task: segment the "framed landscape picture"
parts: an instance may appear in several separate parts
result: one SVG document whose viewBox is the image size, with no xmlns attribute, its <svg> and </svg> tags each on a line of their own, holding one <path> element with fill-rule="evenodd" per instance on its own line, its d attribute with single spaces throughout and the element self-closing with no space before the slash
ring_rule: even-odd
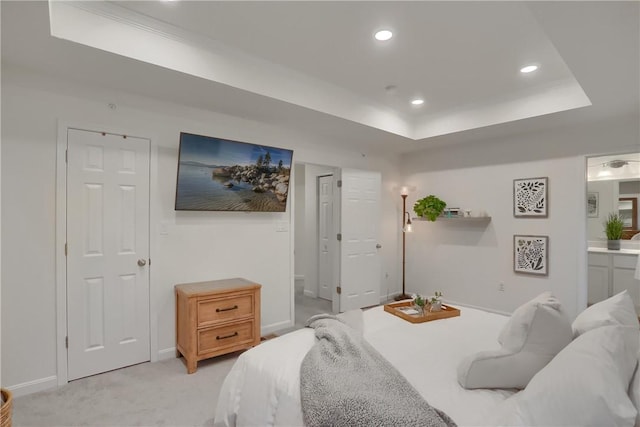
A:
<svg viewBox="0 0 640 427">
<path fill-rule="evenodd" d="M 285 212 L 288 199 L 293 150 L 181 132 L 180 139 L 175 204 L 175 211 L 241 211 L 264 212 Z"/>
<path fill-rule="evenodd" d="M 544 276 L 548 275 L 548 236 L 518 235 L 514 235 L 514 245 L 513 249 L 514 253 L 513 259 L 514 263 L 514 272 L 519 273 Z"/>
<path fill-rule="evenodd" d="M 546 218 L 548 215 L 548 177 L 536 177 L 538 178 L 516 179 L 513 182 L 513 200 L 514 216 L 523 218 L 528 217 L 533 217 Z"/>
<path fill-rule="evenodd" d="M 599 215 L 599 192 L 588 192 L 587 197 L 587 209 L 588 217 L 593 218 L 597 218 Z"/>
</svg>

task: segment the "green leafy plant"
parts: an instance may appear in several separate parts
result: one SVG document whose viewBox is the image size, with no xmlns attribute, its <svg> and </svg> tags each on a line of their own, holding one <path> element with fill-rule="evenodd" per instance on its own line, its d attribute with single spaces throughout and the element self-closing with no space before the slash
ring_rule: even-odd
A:
<svg viewBox="0 0 640 427">
<path fill-rule="evenodd" d="M 604 223 L 605 231 L 608 240 L 617 240 L 621 239 L 624 227 L 624 223 L 622 217 L 617 213 L 609 213 L 608 217 Z"/>
<path fill-rule="evenodd" d="M 430 195 L 426 197 L 418 200 L 414 203 L 414 210 L 417 215 L 425 218 L 431 221 L 435 221 L 438 216 L 442 213 L 446 206 L 446 203 L 434 195 Z"/>
<path fill-rule="evenodd" d="M 418 306 L 422 308 L 424 308 L 426 301 L 422 296 L 418 295 L 416 295 L 414 299 L 414 303 Z"/>
</svg>

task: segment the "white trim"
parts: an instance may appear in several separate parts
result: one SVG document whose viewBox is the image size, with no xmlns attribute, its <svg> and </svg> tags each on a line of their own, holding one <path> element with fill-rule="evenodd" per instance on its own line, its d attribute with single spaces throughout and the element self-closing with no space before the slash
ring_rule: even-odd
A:
<svg viewBox="0 0 640 427">
<path fill-rule="evenodd" d="M 67 364 L 68 352 L 65 343 L 67 335 L 67 324 L 66 257 L 64 253 L 67 231 L 66 223 L 67 213 L 66 209 L 67 201 L 66 193 L 67 183 L 67 172 L 66 157 L 68 129 L 73 129 L 129 136 L 148 140 L 150 147 L 149 159 L 150 165 L 149 201 L 150 205 L 149 216 L 149 257 L 152 257 L 152 235 L 151 231 L 155 225 L 151 207 L 154 201 L 153 194 L 152 169 L 157 175 L 157 169 L 152 162 L 157 160 L 157 147 L 153 144 L 156 139 L 146 136 L 139 136 L 138 131 L 134 131 L 111 124 L 107 125 L 98 123 L 80 122 L 58 119 L 56 158 L 56 245 L 55 251 L 56 257 L 56 334 L 57 376 L 53 377 L 57 382 L 58 387 L 68 383 L 68 368 Z M 151 319 L 157 319 L 157 311 L 153 303 L 154 299 L 152 294 L 151 269 L 149 275 L 149 321 L 150 347 L 149 351 L 150 361 L 157 361 L 158 345 L 158 324 Z"/>
<path fill-rule="evenodd" d="M 57 371 L 57 385 L 62 386 L 68 382 L 67 361 L 67 349 L 65 345 L 67 333 L 66 259 L 64 251 L 64 246 L 66 242 L 66 189 L 67 185 L 66 166 L 67 132 L 70 125 L 66 122 L 59 120 L 58 127 L 56 169 L 56 245 L 55 249 L 56 267 L 56 339 Z"/>
<path fill-rule="evenodd" d="M 311 290 L 305 289 L 304 292 L 304 296 L 306 296 L 312 298 L 317 298 L 317 294 Z"/>
<path fill-rule="evenodd" d="M 37 392 L 57 387 L 58 381 L 56 376 L 47 377 L 7 387 L 12 393 L 14 397 L 18 397 L 23 396 Z"/>
<path fill-rule="evenodd" d="M 293 327 L 295 324 L 293 320 L 287 320 L 289 321 L 284 321 L 271 324 L 272 325 L 263 326 L 261 329 L 261 336 L 263 336 L 279 331 Z"/>
<path fill-rule="evenodd" d="M 295 193 L 297 192 L 290 188 L 289 193 L 291 197 L 287 198 L 289 217 L 289 271 L 290 289 L 289 296 L 290 302 L 289 319 L 285 323 L 292 326 L 295 324 L 295 210 Z M 290 179 L 289 186 L 293 183 L 295 187 L 296 180 L 294 163 L 294 159 L 292 154 L 290 169 Z M 261 327 L 261 336 L 263 336 L 273 332 L 272 325 L 271 326 Z"/>
<path fill-rule="evenodd" d="M 171 348 L 166 348 L 158 351 L 156 354 L 155 361 L 161 361 L 176 358 L 176 348 L 174 347 L 169 347 Z"/>
<path fill-rule="evenodd" d="M 157 136 L 153 138 L 145 138 L 150 140 L 149 167 L 149 258 L 150 260 L 148 268 L 150 289 L 149 290 L 149 328 L 150 362 L 155 362 L 161 360 L 161 353 L 159 349 L 159 326 L 157 320 L 160 316 L 158 304 L 159 299 L 155 293 L 158 292 L 157 287 L 153 285 L 154 281 L 154 266 L 156 266 L 159 258 L 156 253 L 156 249 L 159 245 L 157 232 L 160 220 L 159 214 L 162 210 L 154 208 L 154 203 L 158 203 L 154 195 L 158 194 L 158 146 L 153 142 L 159 140 Z M 152 261 L 156 260 L 155 265 Z"/>
<path fill-rule="evenodd" d="M 580 228 L 584 231 L 578 237 L 578 244 L 580 249 L 577 254 L 577 280 L 575 316 L 586 309 L 588 300 L 588 224 L 586 206 L 588 187 L 588 156 L 581 156 L 581 167 L 577 172 L 581 174 L 580 179 L 584 180 L 584 191 L 579 194 L 583 214 L 578 216 L 577 220 L 580 224 Z M 575 317 L 571 317 L 572 321 Z"/>
<path fill-rule="evenodd" d="M 490 308 L 484 307 L 453 301 L 447 300 L 443 300 L 442 302 L 447 305 L 459 306 L 471 308 L 488 312 L 502 315 L 511 317 L 512 313 L 511 312 L 507 312 Z"/>
<path fill-rule="evenodd" d="M 385 295 L 380 294 L 380 304 L 386 303 L 385 302 L 393 299 L 397 296 L 401 294 L 401 292 L 399 291 L 393 291 L 395 292 L 388 293 Z"/>
</svg>

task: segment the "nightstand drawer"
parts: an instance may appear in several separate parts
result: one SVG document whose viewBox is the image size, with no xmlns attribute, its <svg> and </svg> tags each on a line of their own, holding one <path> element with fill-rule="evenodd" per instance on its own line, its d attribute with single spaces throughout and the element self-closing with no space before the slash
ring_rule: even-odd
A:
<svg viewBox="0 0 640 427">
<path fill-rule="evenodd" d="M 202 329 L 198 331 L 198 355 L 202 355 L 211 352 L 218 351 L 225 348 L 243 345 L 244 344 L 253 343 L 256 339 L 254 335 L 254 323 L 251 319 L 250 321 L 223 326 Z"/>
<path fill-rule="evenodd" d="M 224 321 L 232 320 L 243 317 L 252 317 L 254 304 L 253 299 L 253 294 L 246 294 L 244 295 L 221 299 L 199 299 L 197 311 L 198 316 L 197 323 L 198 327 L 210 325 Z"/>
</svg>

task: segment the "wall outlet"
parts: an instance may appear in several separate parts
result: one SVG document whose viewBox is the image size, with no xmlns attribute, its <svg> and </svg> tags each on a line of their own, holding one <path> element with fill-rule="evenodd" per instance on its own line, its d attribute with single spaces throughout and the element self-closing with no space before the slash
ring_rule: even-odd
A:
<svg viewBox="0 0 640 427">
<path fill-rule="evenodd" d="M 500 282 L 498 285 L 498 291 L 503 292 L 505 291 L 505 286 L 503 282 Z"/>
</svg>

